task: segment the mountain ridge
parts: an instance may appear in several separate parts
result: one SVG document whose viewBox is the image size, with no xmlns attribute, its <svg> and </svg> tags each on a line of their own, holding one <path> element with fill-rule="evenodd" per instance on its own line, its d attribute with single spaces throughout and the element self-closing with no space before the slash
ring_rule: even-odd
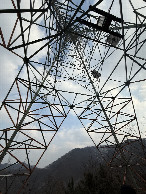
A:
<svg viewBox="0 0 146 194">
<path fill-rule="evenodd" d="M 105 164 L 105 160 L 110 162 L 114 154 L 115 148 L 115 146 L 108 146 L 108 148 L 105 146 L 99 147 L 98 149 L 94 146 L 88 147 L 90 146 L 83 148 L 76 148 L 70 151 L 52 163 L 45 167 L 41 169 L 40 168 L 36 168 L 34 172 L 32 174 L 24 191 L 24 193 L 33 193 L 37 194 L 41 192 L 41 194 L 46 193 L 47 189 L 52 187 L 52 185 L 60 184 L 60 188 L 63 188 L 63 185 L 66 185 L 68 181 L 72 178 L 74 179 L 75 183 L 79 182 L 83 177 L 85 172 L 89 170 L 94 169 L 98 167 L 102 164 L 102 165 Z M 127 155 L 125 156 L 128 158 L 131 165 L 134 163 L 139 163 L 139 165 L 143 166 L 144 162 L 139 161 L 139 157 L 143 157 L 146 158 L 144 154 L 145 152 L 146 154 L 146 139 L 142 140 L 143 145 L 143 149 L 141 149 L 141 142 L 132 140 L 126 141 L 122 144 L 124 151 Z M 120 154 L 118 154 L 115 160 L 116 162 L 110 163 L 114 166 L 116 166 L 123 165 L 119 159 L 120 159 Z M 15 169 L 9 171 L 11 172 L 15 172 L 19 166 L 15 165 Z M 16 193 L 15 190 L 17 188 L 13 188 L 12 190 L 11 188 L 11 193 Z M 7 164 L 1 164 L 0 169 L 5 166 L 5 168 Z M 144 167 L 142 171 L 146 172 L 146 167 Z M 134 152 L 130 156 L 129 152 Z M 19 185 L 19 181 L 18 179 L 17 185 Z M 2 186 L 2 182 L 0 186 L 1 187 Z"/>
</svg>

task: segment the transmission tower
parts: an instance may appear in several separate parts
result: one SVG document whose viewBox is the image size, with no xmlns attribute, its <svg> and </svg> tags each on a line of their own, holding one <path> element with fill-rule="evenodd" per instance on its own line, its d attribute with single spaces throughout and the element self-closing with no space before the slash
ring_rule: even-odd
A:
<svg viewBox="0 0 146 194">
<path fill-rule="evenodd" d="M 118 169 L 123 175 L 123 181 L 126 177 L 132 180 L 133 185 L 138 191 L 143 192 L 143 186 L 146 181 L 142 175 L 142 168 L 146 165 L 145 146 L 143 139 L 145 136 L 144 130 L 139 125 L 139 119 L 138 114 L 135 108 L 135 95 L 133 91 L 134 86 L 138 90 L 139 84 L 145 82 L 146 58 L 144 54 L 145 50 L 146 19 L 145 12 L 145 3 L 141 0 L 140 7 L 137 8 L 130 0 L 126 3 L 121 0 L 99 0 L 92 3 L 85 0 L 76 1 L 74 0 L 42 0 L 39 8 L 35 0 L 30 0 L 28 5 L 24 8 L 24 2 L 19 0 L 10 0 L 10 6 L 6 9 L 0 9 L 0 15 L 7 14 L 16 16 L 16 20 L 10 36 L 7 43 L 5 39 L 7 35 L 3 33 L 3 25 L 0 29 L 0 44 L 5 50 L 18 57 L 21 65 L 17 75 L 1 105 L 1 115 L 5 115 L 6 122 L 0 130 L 0 162 L 8 164 L 0 169 L 2 179 L 1 183 L 6 185 L 5 187 L 6 193 L 10 193 L 17 184 L 20 175 L 22 179 L 22 184 L 17 193 L 21 193 L 27 182 L 64 122 L 68 117 L 69 114 L 72 110 L 98 150 L 102 148 L 113 148 L 113 154 L 108 160 L 102 157 L 110 168 Z M 42 32 L 42 38 L 38 38 L 33 32 L 34 27 L 38 27 Z M 16 166 L 20 165 L 19 171 L 13 174 L 8 170 Z M 139 148 L 139 155 L 134 154 L 134 146 L 138 142 Z M 41 155 L 35 155 L 37 149 Z M 128 6 L 129 11 L 124 9 Z M 131 17 L 134 18 L 131 22 Z"/>
</svg>

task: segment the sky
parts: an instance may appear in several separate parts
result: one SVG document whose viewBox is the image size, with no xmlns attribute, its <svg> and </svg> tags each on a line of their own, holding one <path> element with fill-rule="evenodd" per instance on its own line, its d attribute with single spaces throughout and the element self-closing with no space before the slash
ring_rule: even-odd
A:
<svg viewBox="0 0 146 194">
<path fill-rule="evenodd" d="M 53 73 L 48 76 L 48 82 L 43 83 L 50 86 L 48 90 L 41 90 L 41 92 L 47 95 L 47 100 L 51 103 L 59 104 L 59 96 L 65 108 L 65 113 L 69 112 L 67 116 L 44 155 L 37 166 L 42 167 L 46 166 L 59 158 L 69 151 L 75 148 L 84 148 L 82 147 L 97 145 L 102 139 L 101 134 L 90 133 L 90 138 L 86 131 L 90 126 L 90 130 L 106 125 L 105 119 L 102 112 L 97 122 L 93 122 L 91 127 L 91 119 L 95 119 L 97 115 L 97 111 L 101 108 L 95 96 L 95 92 L 93 88 L 90 80 L 85 71 L 82 71 L 84 65 L 87 67 L 90 77 L 94 83 L 96 90 L 106 97 L 111 96 L 115 96 L 120 90 L 119 85 L 126 83 L 125 63 L 122 50 L 111 47 L 106 47 L 103 45 L 94 43 L 88 39 L 87 46 L 79 37 L 76 41 L 76 46 L 72 43 L 68 44 L 62 55 L 63 65 L 60 61 L 58 68 L 58 72 L 57 82 L 55 86 L 59 92 L 54 102 L 52 87 L 55 79 L 55 69 L 53 66 Z M 23 64 L 24 53 L 23 48 L 15 50 L 19 57 L 12 53 L 2 46 L 0 46 L 0 102 L 1 104 Z M 128 88 L 124 88 L 120 93 L 115 104 L 123 101 L 119 98 L 130 98 L 130 91 L 132 96 L 132 101 L 121 110 L 130 115 L 134 115 L 133 104 L 135 108 L 142 137 L 145 137 L 145 116 L 146 103 L 145 88 L 145 82 L 139 82 L 131 83 L 129 92 Z M 140 14 L 145 14 L 145 2 L 141 0 L 138 2 L 134 0 L 131 7 L 130 1 L 122 1 L 123 5 L 124 26 L 128 25 L 128 22 L 132 24 L 136 22 L 135 13 L 134 15 L 132 5 Z M 39 72 L 46 76 L 49 68 L 44 72 L 44 67 L 38 63 L 45 63 L 47 50 L 47 46 L 31 58 L 31 64 L 37 69 L 30 70 L 30 76 L 33 82 L 35 81 L 33 71 L 39 82 L 42 78 L 39 74 Z M 0 21 L 0 26 L 7 46 L 14 25 L 17 18 L 17 14 L 1 14 Z M 142 69 L 138 74 L 134 75 L 140 68 L 140 66 L 132 62 L 130 58 L 126 56 L 127 72 L 127 76 L 129 79 L 133 76 L 132 82 L 145 79 L 145 70 Z M 135 59 L 142 65 L 145 61 L 145 43 L 141 49 L 141 43 L 136 47 L 134 42 L 133 47 L 126 52 L 133 57 L 136 50 L 140 49 Z M 37 25 L 32 25 L 29 42 L 46 37 L 47 34 L 45 29 Z M 52 109 L 54 115 L 58 116 L 63 113 L 62 107 L 58 105 L 49 109 L 47 108 L 34 111 L 42 105 L 33 105 L 31 109 L 35 113 L 43 114 L 50 114 Z M 0 112 L 0 123 L 1 129 L 9 128 L 13 124 L 5 108 L 2 108 Z M 48 42 L 45 40 L 32 45 L 28 46 L 27 55 L 31 56 L 41 47 Z M 53 41 L 49 55 L 52 61 L 50 64 L 57 65 L 55 61 L 59 47 L 60 46 Z M 136 124 L 136 120 L 125 127 L 122 132 L 125 133 L 124 129 L 129 131 L 127 132 L 133 136 L 138 134 L 138 130 Z M 135 28 L 126 31 L 125 47 L 127 47 L 134 39 Z M 30 161 L 34 164 L 41 155 L 42 151 L 30 150 Z M 111 9 L 111 13 L 120 18 L 120 11 L 119 2 L 115 0 Z M 18 99 L 19 93 L 16 83 L 7 99 Z M 101 42 L 106 42 L 105 34 L 100 34 L 90 29 L 93 33 L 86 33 L 93 38 L 99 37 Z M 39 132 L 31 131 L 26 134 L 43 143 L 43 138 Z M 112 1 L 105 0 L 97 7 L 107 12 L 110 6 Z M 4 2 L 0 0 L 0 9 L 13 9 L 12 3 L 8 0 Z M 13 155 L 19 156 L 20 160 L 26 162 L 26 153 L 15 150 Z M 93 78 L 91 72 L 94 68 L 101 73 L 100 82 Z M 87 10 L 89 6 L 97 2 L 92 0 L 86 0 L 81 9 Z M 19 82 L 22 98 L 26 100 L 27 89 Z M 18 77 L 27 80 L 27 70 L 25 66 Z M 53 132 L 45 132 L 45 137 L 48 144 L 54 134 Z M 21 0 L 21 8 L 29 8 L 29 0 Z M 22 134 L 18 134 L 15 140 L 19 142 L 24 141 L 26 137 Z M 20 24 L 18 23 L 12 40 L 20 34 Z M 17 121 L 17 116 L 16 111 L 9 109 L 10 113 L 12 114 L 13 120 Z M 118 118 L 119 122 L 131 116 L 121 114 Z M 22 45 L 22 37 L 20 36 L 13 46 Z M 30 21 L 30 13 L 23 13 L 21 16 Z M 37 10 L 41 5 L 41 1 L 37 0 L 34 5 Z M 14 162 L 8 153 L 4 161 Z M 32 130 L 38 127 L 38 123 L 29 124 Z M 145 35 L 143 32 L 139 38 L 139 42 L 145 40 Z M 64 117 L 58 118 L 57 116 L 56 120 L 58 127 Z M 36 21 L 43 26 L 43 16 Z M 115 112 L 123 105 L 118 105 L 112 108 Z M 50 117 L 49 126 L 53 127 L 54 121 Z M 49 123 L 45 116 L 40 120 L 45 123 Z M 33 121 L 31 117 L 27 117 L 25 123 Z M 28 25 L 26 19 L 23 23 L 24 30 Z M 123 48 L 122 39 L 119 43 L 118 48 Z M 119 64 L 111 76 L 110 75 L 119 60 Z M 75 103 L 75 109 L 69 109 L 68 107 Z M 90 106 L 90 110 L 86 111 L 81 115 L 87 106 Z M 24 37 L 26 42 L 28 37 L 28 30 Z M 108 101 L 104 100 L 102 105 L 107 106 Z M 138 23 L 142 22 L 143 18 L 139 16 Z M 88 117 L 88 120 L 84 119 L 78 119 L 78 117 Z M 110 105 L 107 111 L 110 118 Z M 52 30 L 50 35 L 54 35 L 56 31 Z M 122 141 L 122 137 L 118 134 L 119 141 Z M 79 1 L 74 0 L 74 4 L 79 4 Z M 93 11 L 90 15 L 98 16 Z M 108 140 L 114 142 L 113 136 Z M 110 121 L 115 123 L 115 117 Z M 35 86 L 32 86 L 32 90 L 36 90 Z M 19 120 L 23 116 L 20 112 Z M 0 38 L 0 43 L 3 44 L 2 38 Z M 91 21 L 96 22 L 91 16 Z M 55 20 L 52 16 L 49 20 Z M 71 41 L 75 37 L 72 34 Z M 11 136 L 12 132 L 9 132 L 9 137 Z M 109 78 L 106 84 L 103 83 Z M 33 145 L 37 145 L 36 141 Z M 39 117 L 36 114 L 35 118 Z M 3 140 L 2 145 L 5 145 Z M 64 96 L 67 100 L 63 99 Z M 140 30 L 137 32 L 140 34 Z M 74 64 L 74 70 L 72 64 Z M 110 91 L 113 88 L 117 88 Z M 131 132 L 135 130 L 137 132 Z M 73 78 L 73 80 L 68 78 Z M 82 82 L 84 80 L 87 82 Z M 42 124 L 44 128 L 46 127 Z"/>
</svg>

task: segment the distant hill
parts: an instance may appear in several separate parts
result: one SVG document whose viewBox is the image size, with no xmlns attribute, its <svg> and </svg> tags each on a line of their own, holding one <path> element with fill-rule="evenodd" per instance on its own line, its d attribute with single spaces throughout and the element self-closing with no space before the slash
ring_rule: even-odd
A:
<svg viewBox="0 0 146 194">
<path fill-rule="evenodd" d="M 100 147 L 97 151 L 97 148 L 93 146 L 94 147 L 77 148 L 72 150 L 51 164 L 42 169 L 36 168 L 29 181 L 27 186 L 24 191 L 24 193 L 40 194 L 47 193 L 53 194 L 53 190 L 55 186 L 56 185 L 60 184 L 60 186 L 56 186 L 59 188 L 60 187 L 61 188 L 65 186 L 68 181 L 72 176 L 76 183 L 77 182 L 82 178 L 85 171 L 97 167 L 101 164 L 105 164 L 105 160 L 106 161 L 112 161 L 113 156 L 115 153 L 115 146 L 111 146 L 108 148 L 104 146 Z M 132 140 L 127 141 L 122 144 L 122 146 L 124 150 L 124 154 L 126 154 L 126 158 L 128 158 L 130 166 L 136 164 L 140 166 L 141 164 L 143 167 L 143 171 L 146 172 L 146 162 L 144 165 L 144 161 L 140 159 L 142 158 L 146 158 L 145 153 L 146 155 L 146 139 L 143 139 L 142 143 L 138 141 Z M 116 166 L 122 166 L 120 153 L 116 155 L 116 159 L 113 163 L 111 162 L 111 165 Z M 14 170 L 8 170 L 14 173 L 21 167 L 16 165 Z M 10 188 L 11 194 L 16 193 L 15 188 Z M 20 184 L 21 180 L 20 178 L 15 186 L 16 187 Z M 0 165 L 0 169 L 7 166 L 7 164 Z M 0 187 L 2 188 L 2 180 L 0 183 Z M 141 143 L 144 145 L 141 149 Z M 50 191 L 47 190 L 50 189 Z M 17 167 L 18 169 L 15 168 Z"/>
</svg>

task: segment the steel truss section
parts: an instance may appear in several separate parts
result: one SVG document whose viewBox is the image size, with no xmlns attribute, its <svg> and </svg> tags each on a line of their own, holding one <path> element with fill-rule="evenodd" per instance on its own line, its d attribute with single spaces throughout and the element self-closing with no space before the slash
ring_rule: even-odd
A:
<svg viewBox="0 0 146 194">
<path fill-rule="evenodd" d="M 143 54 L 145 50 L 145 39 L 146 29 L 145 22 L 146 16 L 144 15 L 145 5 L 136 9 L 131 0 L 128 3 L 131 15 L 135 20 L 131 22 L 124 9 L 125 3 L 123 0 L 115 1 L 98 0 L 94 5 L 87 5 L 86 1 L 82 0 L 78 2 L 71 0 L 66 0 L 62 1 L 56 0 L 49 1 L 43 0 L 39 10 L 36 6 L 35 1 L 30 0 L 30 6 L 26 9 L 23 8 L 23 3 L 18 0 L 16 1 L 11 0 L 12 9 L 1 9 L 0 14 L 16 14 L 16 19 L 12 30 L 7 42 L 6 40 L 7 35 L 3 33 L 3 25 L 0 29 L 0 45 L 9 52 L 17 57 L 22 65 L 18 67 L 18 73 L 11 87 L 3 101 L 0 109 L 2 114 L 6 115 L 6 122 L 0 130 L 0 161 L 3 168 L 0 168 L 2 178 L 1 185 L 5 180 L 6 184 L 5 189 L 7 193 L 11 192 L 16 185 L 19 176 L 22 176 L 22 184 L 19 184 L 18 193 L 21 193 L 27 182 L 56 135 L 72 110 L 101 155 L 102 158 L 110 168 L 122 169 L 123 175 L 123 181 L 130 182 L 138 191 L 143 192 L 145 188 L 143 186 L 146 181 L 143 177 L 141 167 L 146 164 L 145 142 L 143 138 L 145 137 L 144 131 L 139 124 L 140 116 L 135 107 L 135 99 L 136 95 L 132 90 L 145 82 L 146 58 Z M 108 158 L 104 158 L 101 152 L 104 147 L 113 149 L 113 154 Z M 38 37 L 33 34 L 34 27 L 41 29 L 43 35 Z M 13 174 L 8 171 L 12 169 L 19 165 L 19 170 Z M 107 6 L 105 11 L 101 9 L 106 1 Z M 114 13 L 115 6 L 118 10 L 119 16 Z M 93 76 L 93 72 L 98 72 L 99 77 Z M 34 157 L 37 149 L 38 154 Z M 7 165 L 3 165 L 4 161 Z M 137 154 L 136 149 L 139 149 Z M 67 87 L 69 85 L 73 87 Z"/>
</svg>

